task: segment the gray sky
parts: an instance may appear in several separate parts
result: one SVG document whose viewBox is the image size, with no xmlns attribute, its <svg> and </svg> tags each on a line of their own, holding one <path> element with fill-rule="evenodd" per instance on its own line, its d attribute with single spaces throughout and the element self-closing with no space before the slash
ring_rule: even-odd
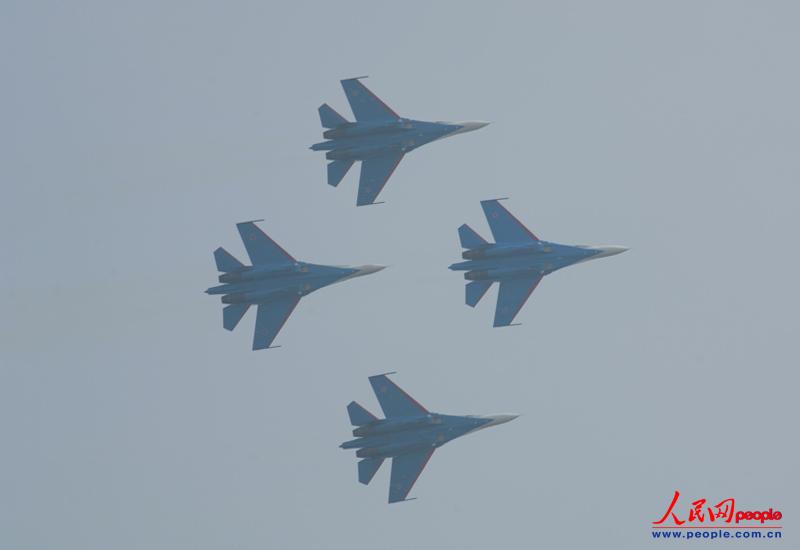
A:
<svg viewBox="0 0 800 550">
<path fill-rule="evenodd" d="M 796 539 L 798 499 L 797 389 L 800 96 L 796 2 L 648 2 L 392 3 L 136 2 L 10 3 L 0 7 L 0 177 L 0 237 L 5 260 L 0 301 L 0 547 L 18 549 L 135 549 L 392 548 L 642 548 L 676 488 L 683 500 L 736 498 L 743 507 L 784 509 L 786 548 Z M 219 301 L 202 293 L 216 278 L 211 252 L 219 244 L 244 258 L 234 223 L 264 217 L 263 228 L 299 259 L 323 263 L 389 263 L 382 273 L 325 289 L 303 300 L 269 352 L 251 352 L 252 312 L 233 334 L 222 330 Z M 523 413 L 515 422 L 459 440 L 438 451 L 405 504 L 388 506 L 386 465 L 368 488 L 357 484 L 355 456 L 336 447 L 350 435 L 345 406 L 352 398 L 378 412 L 366 376 L 395 369 L 395 381 L 432 410 L 454 414 Z M 356 170 L 336 190 L 326 185 L 324 159 L 306 148 L 321 137 L 316 107 L 324 101 L 351 117 L 338 80 L 366 73 L 368 86 L 404 116 L 433 120 L 492 120 L 486 129 L 424 147 L 407 157 L 382 193 L 383 206 L 355 208 Z M 495 290 L 474 311 L 463 304 L 463 279 L 445 268 L 460 257 L 456 229 L 464 221 L 488 235 L 478 200 L 498 197 L 540 237 L 558 242 L 631 246 L 625 255 L 572 267 L 545 279 L 511 329 L 491 329 Z"/>
</svg>

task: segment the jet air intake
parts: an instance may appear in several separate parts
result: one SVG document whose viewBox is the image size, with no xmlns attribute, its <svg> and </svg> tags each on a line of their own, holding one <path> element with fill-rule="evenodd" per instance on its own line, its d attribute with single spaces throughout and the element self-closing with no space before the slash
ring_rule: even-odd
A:
<svg viewBox="0 0 800 550">
<path fill-rule="evenodd" d="M 397 421 L 386 420 L 378 424 L 359 427 L 353 430 L 353 435 L 357 437 L 362 437 L 390 433 L 395 432 L 428 426 L 440 425 L 442 421 L 438 416 L 429 415 L 416 419 Z"/>
<path fill-rule="evenodd" d="M 551 247 L 539 241 L 515 245 L 503 245 L 501 246 L 495 245 L 487 247 L 467 250 L 462 253 L 462 258 L 466 260 L 474 260 L 512 256 L 524 254 L 547 253 L 552 251 Z"/>
<path fill-rule="evenodd" d="M 257 266 L 241 271 L 225 273 L 218 277 L 220 283 L 234 283 L 257 280 L 304 272 L 308 269 L 298 264 L 290 264 L 281 266 Z"/>
<path fill-rule="evenodd" d="M 401 151 L 399 144 L 381 145 L 372 145 L 362 144 L 364 145 L 351 146 L 344 148 L 336 148 L 327 152 L 325 157 L 329 160 L 363 160 L 372 157 L 396 153 Z"/>
<path fill-rule="evenodd" d="M 396 455 L 402 453 L 407 453 L 422 449 L 430 448 L 432 446 L 428 443 L 395 443 L 397 444 L 386 445 L 375 447 L 364 448 L 360 449 L 356 452 L 356 456 L 360 458 L 379 457 L 387 457 Z"/>
<path fill-rule="evenodd" d="M 275 298 L 282 294 L 286 296 L 286 292 L 277 292 L 273 290 L 266 290 L 264 291 L 240 292 L 224 295 L 221 299 L 222 303 L 229 304 L 237 304 L 246 303 L 251 304 Z"/>
<path fill-rule="evenodd" d="M 367 125 L 359 125 L 352 123 L 322 132 L 325 139 L 343 139 L 367 136 L 401 130 L 405 130 L 410 129 L 410 124 L 400 121 L 392 121 L 381 124 Z"/>
<path fill-rule="evenodd" d="M 541 274 L 540 270 L 536 268 L 522 267 L 515 268 L 504 268 L 480 270 L 475 270 L 469 271 L 464 274 L 464 278 L 471 281 L 494 280 L 505 278 L 532 276 Z"/>
</svg>

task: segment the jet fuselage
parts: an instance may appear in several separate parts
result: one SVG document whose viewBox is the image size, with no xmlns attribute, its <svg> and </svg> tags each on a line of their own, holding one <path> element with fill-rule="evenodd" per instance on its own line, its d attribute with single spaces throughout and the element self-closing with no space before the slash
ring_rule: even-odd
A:
<svg viewBox="0 0 800 550">
<path fill-rule="evenodd" d="M 257 220 L 238 223 L 237 228 L 251 262 L 249 266 L 241 262 L 222 247 L 218 247 L 213 253 L 221 284 L 207 289 L 206 294 L 222 295 L 223 309 L 223 327 L 230 331 L 234 330 L 251 306 L 256 305 L 255 329 L 253 335 L 253 350 L 273 348 L 272 343 L 303 296 L 325 286 L 348 279 L 380 271 L 384 266 L 328 266 L 298 261 L 265 233 L 255 224 Z"/>
<path fill-rule="evenodd" d="M 518 415 L 458 416 L 431 413 L 423 416 L 377 420 L 367 425 L 356 428 L 352 433 L 357 436 L 363 433 L 361 437 L 342 443 L 340 447 L 346 449 L 358 449 L 356 456 L 361 457 L 384 458 L 396 456 L 420 450 L 439 447 L 452 440 L 479 429 L 504 423 L 514 419 Z"/>
<path fill-rule="evenodd" d="M 379 98 L 360 81 L 364 76 L 340 80 L 356 121 L 350 122 L 327 104 L 320 105 L 318 111 L 325 141 L 310 146 L 313 151 L 326 151 L 328 186 L 337 187 L 356 161 L 361 162 L 356 206 L 375 205 L 377 198 L 405 155 L 416 148 L 441 138 L 479 129 L 489 124 L 484 122 L 429 122 L 402 117 Z"/>
<path fill-rule="evenodd" d="M 546 275 L 564 267 L 594 258 L 606 256 L 625 250 L 620 247 L 597 247 L 564 245 L 540 240 L 526 243 L 492 244 L 462 252 L 462 257 L 467 261 L 451 264 L 450 270 L 465 271 L 464 278 L 468 280 L 498 280 L 537 275 Z"/>
<path fill-rule="evenodd" d="M 377 271 L 377 266 L 344 267 L 330 266 L 300 262 L 296 262 L 292 264 L 249 267 L 233 272 L 228 272 L 219 276 L 219 280 L 225 284 L 209 288 L 206 292 L 212 295 L 223 295 L 222 302 L 227 304 L 242 303 L 260 303 L 282 295 L 292 295 L 303 296 L 331 284 L 353 277 Z"/>
<path fill-rule="evenodd" d="M 517 415 L 507 414 L 484 416 L 454 416 L 431 412 L 391 381 L 386 374 L 368 377 L 385 416 L 382 420 L 353 400 L 347 408 L 355 439 L 344 442 L 339 446 L 344 449 L 356 449 L 356 456 L 362 459 L 358 462 L 358 478 L 360 483 L 369 484 L 386 458 L 391 458 L 391 479 L 389 489 L 389 503 L 406 500 L 407 495 L 437 448 L 454 439 L 477 430 L 513 420 Z"/>
<path fill-rule="evenodd" d="M 362 160 L 372 157 L 389 154 L 406 153 L 420 146 L 447 136 L 479 128 L 486 124 L 480 123 L 461 123 L 429 122 L 401 118 L 395 121 L 367 122 L 351 122 L 333 129 L 325 131 L 322 136 L 329 140 L 311 145 L 312 150 L 327 150 L 326 157 L 330 160 Z"/>
</svg>

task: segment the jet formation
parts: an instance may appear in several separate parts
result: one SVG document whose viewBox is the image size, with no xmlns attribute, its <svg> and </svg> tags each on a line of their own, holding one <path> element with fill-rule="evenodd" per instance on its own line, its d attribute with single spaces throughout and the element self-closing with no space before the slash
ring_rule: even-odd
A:
<svg viewBox="0 0 800 550">
<path fill-rule="evenodd" d="M 405 154 L 421 146 L 436 140 L 485 127 L 489 122 L 429 122 L 405 118 L 400 116 L 360 82 L 361 77 L 342 80 L 341 84 L 355 118 L 355 122 L 350 122 L 325 103 L 318 108 L 325 141 L 312 145 L 311 150 L 326 151 L 326 158 L 331 161 L 327 166 L 328 184 L 337 187 L 356 160 L 362 162 L 357 200 L 357 206 L 374 204 L 379 194 Z"/>
<path fill-rule="evenodd" d="M 384 265 L 332 266 L 298 261 L 251 221 L 236 225 L 252 265 L 245 265 L 220 246 L 214 253 L 220 284 L 207 289 L 205 293 L 222 296 L 224 329 L 233 331 L 251 306 L 257 306 L 252 349 L 269 349 L 302 297 L 326 286 L 382 270 Z M 390 380 L 387 373 L 368 378 L 385 416 L 381 420 L 353 400 L 347 407 L 354 438 L 341 444 L 340 448 L 357 450 L 359 483 L 369 484 L 387 457 L 392 459 L 388 503 L 404 502 L 435 450 L 455 438 L 516 419 L 514 414 L 454 416 L 429 411 Z M 401 117 L 367 88 L 357 77 L 340 81 L 356 121 L 350 122 L 325 103 L 318 108 L 325 141 L 310 146 L 313 151 L 326 151 L 328 184 L 336 188 L 356 161 L 362 162 L 356 206 L 373 205 L 405 154 L 429 142 L 485 127 L 487 122 L 428 122 Z M 465 224 L 458 228 L 463 261 L 450 265 L 450 270 L 464 271 L 466 304 L 474 308 L 494 283 L 500 283 L 493 326 L 510 326 L 544 276 L 570 265 L 623 252 L 627 247 L 566 245 L 540 240 L 496 200 L 480 202 L 495 242 L 490 243 Z"/>
<path fill-rule="evenodd" d="M 250 306 L 257 305 L 257 311 L 252 350 L 269 349 L 277 335 L 303 296 L 329 285 L 382 270 L 385 266 L 373 265 L 351 266 L 329 266 L 298 261 L 250 221 L 236 224 L 252 265 L 247 267 L 220 246 L 213 252 L 218 271 L 222 272 L 218 279 L 221 284 L 207 289 L 206 293 L 213 295 L 222 295 L 222 303 L 227 304 L 223 309 L 223 328 L 233 331 Z"/>
<path fill-rule="evenodd" d="M 462 248 L 466 249 L 462 254 L 464 261 L 450 265 L 450 270 L 465 271 L 464 278 L 470 282 L 466 284 L 465 299 L 467 305 L 475 307 L 494 282 L 500 283 L 493 326 L 498 327 L 510 326 L 518 313 L 544 276 L 563 268 L 577 263 L 618 254 L 629 249 L 619 246 L 606 246 L 566 245 L 541 240 L 500 204 L 499 199 L 480 202 L 495 241 L 491 244 L 466 224 L 459 227 L 458 232 Z"/>
<path fill-rule="evenodd" d="M 388 503 L 407 501 L 407 496 L 436 449 L 452 440 L 475 431 L 505 423 L 518 417 L 514 414 L 500 414 L 485 416 L 458 416 L 439 414 L 428 410 L 390 380 L 386 374 L 369 377 L 370 383 L 386 418 L 380 419 L 353 400 L 347 408 L 351 423 L 355 428 L 352 433 L 357 438 L 340 444 L 342 449 L 357 449 L 356 456 L 362 459 L 358 464 L 358 480 L 363 484 L 369 484 L 386 458 L 392 458 L 391 475 Z"/>
</svg>

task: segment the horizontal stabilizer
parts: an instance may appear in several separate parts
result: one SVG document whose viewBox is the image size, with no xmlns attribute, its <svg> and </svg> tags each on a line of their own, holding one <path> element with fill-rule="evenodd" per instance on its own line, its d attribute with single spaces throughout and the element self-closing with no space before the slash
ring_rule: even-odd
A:
<svg viewBox="0 0 800 550">
<path fill-rule="evenodd" d="M 494 281 L 472 281 L 467 284 L 465 288 L 465 303 L 471 307 L 475 307 L 486 293 Z"/>
<path fill-rule="evenodd" d="M 214 252 L 214 257 L 218 271 L 223 272 L 230 272 L 237 271 L 245 266 L 244 265 L 223 248 L 219 247 Z"/>
<path fill-rule="evenodd" d="M 462 248 L 469 249 L 475 249 L 486 245 L 489 243 L 466 224 L 462 224 L 458 229 L 459 236 Z"/>
<path fill-rule="evenodd" d="M 327 104 L 323 104 L 318 108 L 321 123 L 324 128 L 335 128 L 349 122 L 346 119 Z"/>
<path fill-rule="evenodd" d="M 251 304 L 244 303 L 236 304 L 229 305 L 223 308 L 223 327 L 231 332 L 238 324 L 249 308 Z"/>
<path fill-rule="evenodd" d="M 358 462 L 358 468 L 359 482 L 366 485 L 370 483 L 382 464 L 384 460 L 383 458 L 366 458 Z"/>
<path fill-rule="evenodd" d="M 342 180 L 354 163 L 354 160 L 336 160 L 329 163 L 327 167 L 328 175 L 328 184 L 334 187 L 338 186 Z"/>
<path fill-rule="evenodd" d="M 352 426 L 362 426 L 378 419 L 376 417 L 362 406 L 353 400 L 347 407 L 347 409 Z"/>
</svg>

